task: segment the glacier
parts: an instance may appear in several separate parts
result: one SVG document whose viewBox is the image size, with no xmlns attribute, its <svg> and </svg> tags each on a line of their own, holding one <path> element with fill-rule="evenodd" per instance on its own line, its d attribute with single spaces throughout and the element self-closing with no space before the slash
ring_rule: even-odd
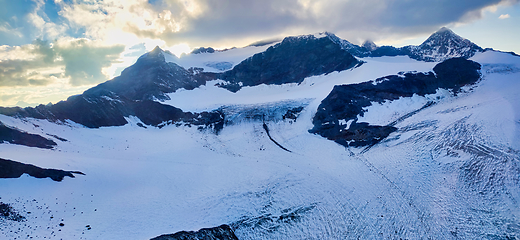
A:
<svg viewBox="0 0 520 240">
<path fill-rule="evenodd" d="M 184 123 L 143 128 L 143 122 L 135 116 L 126 117 L 127 124 L 120 126 L 89 128 L 70 121 L 58 124 L 47 120 L 0 115 L 0 122 L 31 134 L 66 139 L 50 150 L 7 143 L 0 144 L 0 157 L 47 168 L 78 170 L 85 174 L 55 182 L 50 179 L 36 179 L 26 175 L 16 179 L 0 179 L 0 202 L 7 203 L 25 217 L 25 221 L 11 221 L 0 218 L 0 238 L 67 239 L 147 239 L 184 230 L 189 231 L 228 224 L 240 239 L 520 239 L 520 93 L 520 57 L 494 51 L 476 52 L 470 59 L 481 64 L 482 79 L 474 85 L 466 86 L 458 93 L 442 90 L 433 95 L 417 96 L 374 104 L 366 108 L 362 121 L 386 124 L 402 117 L 434 99 L 436 103 L 396 123 L 397 130 L 376 145 L 368 147 L 345 147 L 308 131 L 313 128 L 312 120 L 321 102 L 336 85 L 359 83 L 402 72 L 430 72 L 437 63 L 418 61 L 405 56 L 359 58 L 366 63 L 356 68 L 307 78 L 301 83 L 247 86 L 234 93 L 217 86 L 218 80 L 210 81 L 192 90 L 181 89 L 167 94 L 168 98 L 161 102 L 188 111 L 199 112 L 220 109 L 235 114 L 232 122 L 217 133 Z M 302 106 L 296 119 L 279 118 L 286 110 Z M 268 125 L 271 137 L 291 152 L 285 151 L 272 142 L 262 124 Z M 252 111 L 252 115 L 273 116 L 262 118 L 240 116 L 244 109 Z"/>
</svg>

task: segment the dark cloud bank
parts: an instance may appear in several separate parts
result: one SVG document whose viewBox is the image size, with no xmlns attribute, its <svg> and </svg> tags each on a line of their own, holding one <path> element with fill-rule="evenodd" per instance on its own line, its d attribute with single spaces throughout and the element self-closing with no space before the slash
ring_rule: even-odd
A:
<svg viewBox="0 0 520 240">
<path fill-rule="evenodd" d="M 198 16 L 190 18 L 186 13 L 178 12 L 178 18 L 187 18 L 186 25 L 180 32 L 168 31 L 160 33 L 142 32 L 135 28 L 130 30 L 138 34 L 173 42 L 185 41 L 190 42 L 207 43 L 210 38 L 216 41 L 255 37 L 260 38 L 279 37 L 280 33 L 293 33 L 300 34 L 327 31 L 334 32 L 350 41 L 357 42 L 367 39 L 377 40 L 390 36 L 407 36 L 423 34 L 428 34 L 444 26 L 455 23 L 468 22 L 482 17 L 482 9 L 499 4 L 516 4 L 519 0 L 423 0 L 419 1 L 401 0 L 381 0 L 347 1 L 332 0 L 326 1 L 294 0 L 276 0 L 254 1 L 230 0 L 202 0 L 198 3 L 203 7 L 204 13 Z M 152 1 L 157 6 L 176 8 L 179 6 L 169 4 L 168 0 Z"/>
</svg>

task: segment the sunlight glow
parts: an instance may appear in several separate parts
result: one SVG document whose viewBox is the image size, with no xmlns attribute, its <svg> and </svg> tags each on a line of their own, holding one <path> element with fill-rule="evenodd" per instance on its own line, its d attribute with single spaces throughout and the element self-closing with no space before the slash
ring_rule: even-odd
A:
<svg viewBox="0 0 520 240">
<path fill-rule="evenodd" d="M 178 44 L 164 50 L 168 50 L 174 54 L 178 57 L 179 57 L 184 53 L 188 54 L 189 53 L 191 52 L 191 48 L 187 44 L 183 43 L 179 44 Z"/>
</svg>

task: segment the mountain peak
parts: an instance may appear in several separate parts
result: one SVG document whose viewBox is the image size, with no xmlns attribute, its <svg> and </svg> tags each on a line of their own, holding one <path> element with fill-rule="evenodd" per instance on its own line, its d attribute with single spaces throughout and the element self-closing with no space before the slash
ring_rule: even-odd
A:
<svg viewBox="0 0 520 240">
<path fill-rule="evenodd" d="M 446 27 L 443 27 L 434 33 L 426 40 L 420 45 L 412 49 L 412 54 L 418 55 L 416 57 L 422 60 L 429 61 L 442 61 L 454 57 L 461 57 L 468 58 L 472 56 L 477 52 L 482 50 L 482 48 L 470 41 L 466 39 L 461 37 Z"/>
<path fill-rule="evenodd" d="M 158 62 L 164 62 L 165 60 L 164 51 L 158 46 L 156 46 L 153 50 L 149 52 L 144 54 L 138 58 L 137 62 L 142 64 L 146 62 L 146 63 L 150 64 Z"/>
<path fill-rule="evenodd" d="M 372 41 L 371 40 L 367 40 L 362 44 L 362 48 L 363 47 L 371 51 L 373 51 L 377 49 L 378 48 L 376 44 Z"/>
<path fill-rule="evenodd" d="M 439 29 L 436 33 L 442 33 L 446 32 L 455 34 L 454 33 L 451 29 L 450 29 L 446 27 L 443 27 Z"/>
<path fill-rule="evenodd" d="M 157 45 L 154 49 L 147 54 L 149 58 L 150 57 L 157 57 L 161 55 L 163 55 L 164 51 L 158 46 Z"/>
<path fill-rule="evenodd" d="M 468 42 L 471 43 L 470 41 L 461 37 L 455 33 L 451 30 L 445 27 L 443 27 L 431 35 L 430 36 L 427 40 L 422 43 L 421 46 L 428 45 L 428 46 L 435 45 L 449 45 L 453 43 L 457 45 L 459 45 L 464 42 Z"/>
<path fill-rule="evenodd" d="M 150 52 L 152 53 L 156 53 L 163 52 L 163 50 L 158 46 L 157 46 Z"/>
</svg>

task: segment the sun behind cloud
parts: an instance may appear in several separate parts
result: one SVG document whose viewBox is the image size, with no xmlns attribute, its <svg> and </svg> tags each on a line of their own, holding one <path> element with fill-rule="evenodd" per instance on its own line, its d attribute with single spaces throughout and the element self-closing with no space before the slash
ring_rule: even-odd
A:
<svg viewBox="0 0 520 240">
<path fill-rule="evenodd" d="M 187 54 L 191 52 L 191 49 L 188 44 L 182 43 L 181 43 L 168 48 L 165 50 L 168 50 L 174 54 L 178 57 L 181 57 L 182 53 Z"/>
</svg>

